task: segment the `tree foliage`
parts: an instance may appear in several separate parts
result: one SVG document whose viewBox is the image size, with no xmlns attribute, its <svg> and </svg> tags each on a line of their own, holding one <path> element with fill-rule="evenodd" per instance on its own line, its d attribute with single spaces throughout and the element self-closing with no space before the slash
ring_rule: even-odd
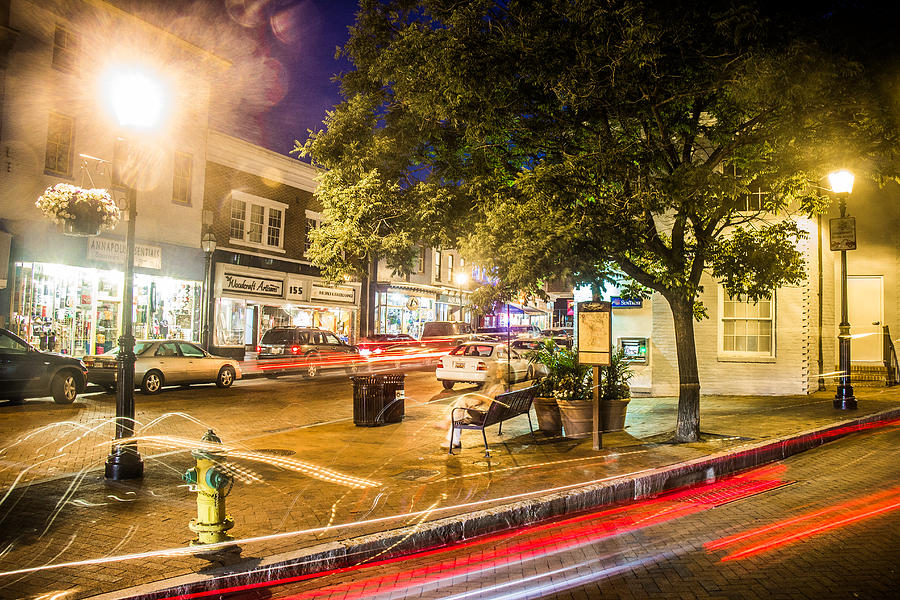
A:
<svg viewBox="0 0 900 600">
<path fill-rule="evenodd" d="M 455 248 L 498 274 L 505 288 L 537 293 L 546 279 L 562 276 L 581 282 L 602 282 L 621 273 L 634 293 L 646 288 L 662 294 L 674 312 L 681 389 L 677 440 L 696 439 L 699 434 L 699 386 L 691 320 L 704 312 L 696 303 L 704 271 L 720 279 L 728 292 L 758 299 L 778 286 L 801 281 L 805 268 L 796 244 L 805 234 L 789 216 L 810 215 L 824 207 L 814 184 L 836 165 L 872 168 L 895 139 L 868 97 L 862 66 L 829 53 L 803 26 L 788 27 L 749 2 L 646 2 L 621 0 L 541 1 L 364 0 L 343 53 L 355 67 L 340 78 L 345 101 L 327 116 L 326 127 L 297 148 L 324 170 L 318 192 L 328 224 L 313 235 L 312 257 L 332 277 L 360 271 L 366 256 L 380 256 L 401 273 L 410 270 L 418 242 Z M 762 209 L 746 211 L 745 197 L 764 185 Z"/>
</svg>

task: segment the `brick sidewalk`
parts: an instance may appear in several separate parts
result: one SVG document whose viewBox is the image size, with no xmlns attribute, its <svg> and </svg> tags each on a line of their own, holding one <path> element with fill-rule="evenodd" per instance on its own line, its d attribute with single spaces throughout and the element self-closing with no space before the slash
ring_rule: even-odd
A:
<svg viewBox="0 0 900 600">
<path fill-rule="evenodd" d="M 634 398 L 628 410 L 627 432 L 604 435 L 604 450 L 592 452 L 589 440 L 572 440 L 540 434 L 532 441 L 525 418 L 505 424 L 503 438 L 489 430 L 492 458 L 485 459 L 477 432 L 465 432 L 462 453 L 450 457 L 438 447 L 444 432 L 433 427 L 449 401 L 408 403 L 404 422 L 377 428 L 357 428 L 345 415 L 320 425 L 270 432 L 231 446 L 231 461 L 243 473 L 226 501 L 241 552 L 203 557 L 182 552 L 192 536 L 186 522 L 195 515 L 195 499 L 179 478 L 193 462 L 188 451 L 195 439 L 179 438 L 175 424 L 156 428 L 160 448 L 183 444 L 184 450 L 152 456 L 152 440 L 143 440 L 146 475 L 140 482 L 107 482 L 101 468 L 107 445 L 98 445 L 100 459 L 83 459 L 79 471 L 0 490 L 2 529 L 0 551 L 0 598 L 24 598 L 65 591 L 65 598 L 81 598 L 181 576 L 184 581 L 196 580 L 228 563 L 263 564 L 329 543 L 352 547 L 350 540 L 374 534 L 404 538 L 411 527 L 424 530 L 436 523 L 464 522 L 461 516 L 540 498 L 565 498 L 593 482 L 635 480 L 647 473 L 747 451 L 763 443 L 829 427 L 846 420 L 900 408 L 900 388 L 860 390 L 858 412 L 836 412 L 831 405 L 832 392 L 796 397 L 703 397 L 701 423 L 705 436 L 699 444 L 666 444 L 675 425 L 676 400 L 671 398 Z M 372 481 L 372 487 L 353 488 L 339 481 L 341 474 Z"/>
</svg>

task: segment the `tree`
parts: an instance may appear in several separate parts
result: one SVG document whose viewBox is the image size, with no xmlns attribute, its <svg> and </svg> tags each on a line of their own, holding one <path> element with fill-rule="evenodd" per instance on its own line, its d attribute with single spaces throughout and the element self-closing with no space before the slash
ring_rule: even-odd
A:
<svg viewBox="0 0 900 600">
<path fill-rule="evenodd" d="M 579 281 L 605 281 L 618 272 L 632 294 L 656 291 L 669 303 L 674 319 L 680 386 L 676 441 L 698 440 L 700 389 L 692 323 L 706 313 L 697 299 L 704 270 L 721 281 L 728 293 L 758 300 L 779 286 L 802 280 L 805 265 L 796 244 L 804 234 L 790 216 L 821 211 L 824 202 L 813 186 L 833 167 L 869 160 L 895 139 L 885 134 L 884 120 L 862 101 L 865 81 L 857 64 L 829 54 L 801 24 L 789 30 L 747 3 L 663 2 L 584 0 L 578 2 L 409 0 L 363 1 L 344 53 L 356 68 L 340 77 L 345 101 L 326 117 L 326 127 L 297 148 L 324 170 L 318 192 L 328 224 L 314 233 L 311 256 L 332 277 L 358 271 L 365 255 L 379 255 L 400 272 L 410 269 L 416 242 L 455 247 L 497 272 L 505 287 L 538 293 L 543 280 L 568 275 Z M 761 186 L 767 191 L 759 211 L 741 205 L 751 189 Z"/>
</svg>

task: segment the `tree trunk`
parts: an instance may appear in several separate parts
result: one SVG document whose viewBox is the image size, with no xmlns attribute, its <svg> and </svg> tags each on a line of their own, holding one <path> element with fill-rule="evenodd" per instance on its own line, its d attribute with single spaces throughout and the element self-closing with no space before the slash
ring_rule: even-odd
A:
<svg viewBox="0 0 900 600">
<path fill-rule="evenodd" d="M 700 440 L 700 387 L 693 326 L 694 322 L 693 309 L 691 301 L 669 301 L 673 313 L 677 359 L 679 372 L 679 398 L 675 438 L 675 442 L 694 442 Z"/>
<path fill-rule="evenodd" d="M 377 283 L 377 267 L 378 261 L 376 257 L 367 257 L 367 270 L 366 274 L 361 281 L 361 288 L 359 330 L 359 337 L 367 337 L 375 334 L 375 303 Z"/>
</svg>

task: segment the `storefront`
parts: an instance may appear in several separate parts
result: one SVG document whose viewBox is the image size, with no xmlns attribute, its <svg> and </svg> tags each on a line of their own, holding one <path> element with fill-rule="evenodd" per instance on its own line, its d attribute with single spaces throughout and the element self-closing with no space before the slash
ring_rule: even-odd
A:
<svg viewBox="0 0 900 600">
<path fill-rule="evenodd" d="M 216 267 L 213 335 L 211 352 L 243 358 L 246 351 L 253 351 L 266 330 L 282 326 L 312 327 L 330 330 L 349 343 L 355 342 L 359 307 L 359 284 L 329 286 L 321 278 L 218 263 Z"/>
<path fill-rule="evenodd" d="M 75 356 L 104 353 L 116 346 L 121 332 L 124 273 L 116 263 L 123 262 L 124 244 L 118 240 L 104 237 L 74 238 L 54 235 L 53 242 L 37 248 L 25 243 L 17 247 L 12 280 L 9 290 L 10 298 L 9 328 L 39 348 Z M 137 339 L 174 338 L 199 341 L 199 314 L 202 291 L 201 277 L 191 278 L 191 271 L 182 260 L 192 256 L 193 249 L 164 245 L 136 244 L 133 312 L 134 334 Z M 182 265 L 180 273 L 164 274 L 163 257 L 172 255 L 174 263 Z M 202 253 L 195 257 L 202 267 Z"/>
<path fill-rule="evenodd" d="M 531 305 L 514 303 L 510 302 L 499 307 L 492 314 L 484 315 L 480 320 L 480 327 L 502 327 L 522 325 L 533 325 L 541 329 L 547 329 L 550 325 L 550 313 L 546 310 Z"/>
<path fill-rule="evenodd" d="M 402 333 L 420 337 L 424 323 L 432 321 L 461 321 L 470 323 L 472 318 L 468 301 L 467 294 L 460 291 L 411 283 L 393 282 L 379 285 L 376 298 L 375 329 L 376 333 Z"/>
</svg>

